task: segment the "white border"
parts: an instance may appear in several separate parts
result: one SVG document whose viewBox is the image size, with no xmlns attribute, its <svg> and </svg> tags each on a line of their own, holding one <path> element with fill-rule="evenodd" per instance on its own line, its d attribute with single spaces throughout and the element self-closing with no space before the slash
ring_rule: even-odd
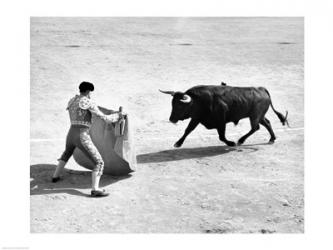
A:
<svg viewBox="0 0 333 250">
<path fill-rule="evenodd" d="M 171 0 L 167 1 L 148 0 L 132 1 L 125 0 L 117 1 L 71 1 L 67 0 L 47 1 L 22 1 L 1 2 L 1 48 L 2 90 L 1 103 L 2 111 L 1 130 L 2 134 L 1 149 L 1 164 L 2 169 L 1 188 L 1 247 L 22 247 L 27 246 L 31 249 L 92 249 L 129 248 L 168 249 L 173 248 L 218 249 L 301 249 L 308 248 L 329 249 L 332 244 L 330 238 L 332 230 L 332 165 L 330 157 L 332 153 L 330 145 L 332 124 L 332 62 L 332 6 L 330 1 L 281 0 L 277 1 L 259 0 L 241 0 L 224 1 L 220 0 L 190 1 Z M 29 16 L 305 16 L 305 56 L 305 92 L 306 104 L 305 125 L 306 129 L 305 150 L 305 197 L 305 235 L 109 235 L 73 235 L 29 234 L 29 219 L 29 119 Z"/>
</svg>

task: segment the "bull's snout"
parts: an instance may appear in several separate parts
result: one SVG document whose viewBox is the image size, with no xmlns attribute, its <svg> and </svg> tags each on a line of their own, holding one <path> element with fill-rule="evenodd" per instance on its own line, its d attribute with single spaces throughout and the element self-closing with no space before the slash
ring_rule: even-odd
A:
<svg viewBox="0 0 333 250">
<path fill-rule="evenodd" d="M 170 117 L 169 120 L 170 122 L 175 124 L 179 121 L 178 120 L 172 117 Z"/>
</svg>

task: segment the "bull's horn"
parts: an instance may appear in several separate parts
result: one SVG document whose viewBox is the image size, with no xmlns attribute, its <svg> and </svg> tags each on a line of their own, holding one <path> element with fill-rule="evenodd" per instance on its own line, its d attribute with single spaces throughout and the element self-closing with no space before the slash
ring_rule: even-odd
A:
<svg viewBox="0 0 333 250">
<path fill-rule="evenodd" d="M 174 91 L 165 91 L 159 90 L 160 92 L 165 94 L 169 94 L 173 96 L 175 93 Z"/>
<path fill-rule="evenodd" d="M 184 103 L 188 103 L 191 102 L 191 97 L 189 95 L 185 94 L 184 93 L 183 99 L 179 100 Z"/>
</svg>

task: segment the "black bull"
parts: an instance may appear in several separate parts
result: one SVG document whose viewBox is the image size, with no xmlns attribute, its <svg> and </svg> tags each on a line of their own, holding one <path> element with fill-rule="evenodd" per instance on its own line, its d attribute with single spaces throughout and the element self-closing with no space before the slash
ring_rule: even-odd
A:
<svg viewBox="0 0 333 250">
<path fill-rule="evenodd" d="M 161 91 L 163 93 L 173 95 L 172 104 L 172 112 L 169 120 L 173 123 L 177 123 L 180 120 L 191 118 L 190 122 L 183 136 L 175 143 L 174 147 L 180 147 L 183 143 L 185 139 L 197 126 L 200 123 L 208 129 L 217 129 L 219 135 L 219 139 L 224 142 L 229 146 L 236 146 L 235 142 L 227 140 L 225 135 L 226 123 L 233 122 L 236 126 L 242 118 L 250 118 L 251 130 L 246 134 L 240 138 L 237 144 L 240 145 L 244 143 L 247 138 L 259 129 L 259 124 L 265 127 L 268 131 L 270 135 L 269 143 L 274 143 L 276 137 L 271 126 L 270 122 L 265 116 L 270 105 L 283 125 L 288 124 L 287 117 L 288 111 L 285 116 L 274 109 L 269 92 L 264 87 L 234 87 L 223 84 L 221 86 L 216 85 L 196 86 L 191 88 L 185 92 Z"/>
</svg>

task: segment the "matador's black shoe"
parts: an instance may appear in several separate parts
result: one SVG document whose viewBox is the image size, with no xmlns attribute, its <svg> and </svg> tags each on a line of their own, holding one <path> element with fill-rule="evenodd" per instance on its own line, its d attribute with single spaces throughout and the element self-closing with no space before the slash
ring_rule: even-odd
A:
<svg viewBox="0 0 333 250">
<path fill-rule="evenodd" d="M 92 190 L 91 192 L 91 196 L 94 197 L 105 197 L 109 195 L 109 193 L 108 193 L 104 190 Z"/>
<path fill-rule="evenodd" d="M 52 177 L 52 182 L 55 183 L 59 181 L 60 179 L 60 177 Z"/>
</svg>

